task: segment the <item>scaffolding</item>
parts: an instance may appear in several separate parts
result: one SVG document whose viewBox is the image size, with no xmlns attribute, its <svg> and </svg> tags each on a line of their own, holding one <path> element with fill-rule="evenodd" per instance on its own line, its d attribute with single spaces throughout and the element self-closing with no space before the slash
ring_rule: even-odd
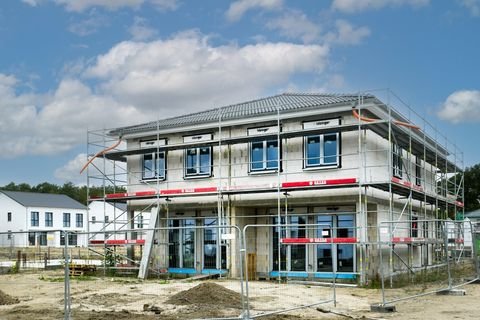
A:
<svg viewBox="0 0 480 320">
<path fill-rule="evenodd" d="M 127 210 L 115 214 L 114 219 L 95 232 L 105 234 L 103 242 L 97 240 L 90 244 L 103 245 L 106 251 L 113 244 L 153 246 L 153 234 L 131 233 L 124 239 L 109 239 L 107 232 L 116 235 L 121 229 L 132 229 L 140 217 L 150 214 L 149 229 L 169 226 L 171 208 L 193 211 L 195 219 L 207 219 L 196 213 L 208 209 L 218 226 L 236 225 L 238 217 L 233 207 L 242 201 L 254 207 L 260 197 L 265 197 L 269 208 L 276 208 L 275 213 L 267 210 L 263 213 L 246 213 L 241 219 L 259 218 L 274 219 L 279 228 L 288 225 L 289 209 L 307 204 L 316 205 L 312 198 L 320 199 L 320 205 L 340 206 L 343 200 L 355 218 L 355 225 L 349 228 L 353 234 L 347 242 L 355 245 L 355 271 L 361 284 L 368 283 L 376 253 L 373 245 L 379 240 L 375 229 L 380 221 L 412 221 L 407 236 L 397 237 L 396 223 L 389 224 L 388 238 L 406 246 L 410 258 L 415 247 L 421 247 L 422 252 L 435 252 L 435 242 L 420 239 L 434 237 L 433 230 L 427 237 L 414 232 L 413 221 L 435 219 L 464 219 L 463 153 L 428 121 L 391 91 L 387 89 L 360 93 L 349 96 L 349 102 L 335 102 L 336 95 L 323 95 L 334 102 L 316 108 L 310 106 L 294 113 L 289 109 L 292 103 L 282 95 L 275 97 L 276 103 L 267 114 L 244 119 L 233 125 L 231 110 L 226 107 L 215 109 L 217 117 L 197 126 L 191 134 L 199 136 L 207 132 L 209 137 L 196 140 L 165 139 L 171 135 L 184 136 L 190 134 L 172 130 L 162 130 L 160 119 L 147 125 L 150 133 L 147 137 L 133 127 L 89 131 L 87 137 L 89 158 L 96 158 L 87 169 L 88 185 L 102 185 L 104 194 L 89 197 L 89 201 L 100 201 L 104 203 L 127 203 Z M 305 151 L 297 151 L 299 144 L 303 146 L 307 136 L 326 136 L 336 134 L 337 147 L 336 164 L 323 170 L 308 170 Z M 210 148 L 210 172 L 201 179 L 189 179 L 184 172 L 185 149 Z M 276 141 L 276 159 L 262 160 L 275 169 L 254 172 L 248 146 L 257 141 Z M 152 162 L 164 161 L 164 168 L 157 168 L 153 177 L 144 178 L 144 169 L 138 166 L 144 154 L 153 154 Z M 142 277 L 146 275 L 150 260 L 149 250 L 143 250 L 143 263 L 130 253 L 129 259 L 140 266 Z M 332 125 L 294 127 L 293 122 L 305 123 L 308 119 L 333 120 Z M 216 235 L 217 253 L 221 251 L 225 232 L 221 227 Z M 240 128 L 262 128 L 262 132 L 238 134 Z M 216 254 L 215 268 L 222 270 L 221 254 Z M 391 262 L 398 258 L 393 247 L 389 252 Z M 289 240 L 278 237 L 278 245 L 288 245 Z M 297 95 L 305 100 L 315 95 Z M 316 214 L 310 211 L 303 214 L 308 217 Z M 168 248 L 168 236 L 162 240 Z M 412 261 L 405 261 L 408 270 Z M 169 266 L 157 267 L 157 272 Z M 278 249 L 279 266 L 282 258 Z M 168 157 L 177 151 L 178 156 Z"/>
</svg>

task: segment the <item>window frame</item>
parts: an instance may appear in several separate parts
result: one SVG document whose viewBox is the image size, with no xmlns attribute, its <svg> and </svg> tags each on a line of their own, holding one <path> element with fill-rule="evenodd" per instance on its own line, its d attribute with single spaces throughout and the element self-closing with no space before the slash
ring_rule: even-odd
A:
<svg viewBox="0 0 480 320">
<path fill-rule="evenodd" d="M 213 146 L 197 146 L 199 147 L 186 148 L 184 151 L 184 179 L 191 179 L 198 178 L 213 177 L 213 172 L 212 168 L 213 166 Z M 201 149 L 208 149 L 209 160 L 208 167 L 208 172 L 202 173 L 200 169 L 206 166 L 201 166 Z M 196 173 L 188 173 L 188 168 L 189 168 L 187 164 L 188 160 L 188 154 L 189 150 L 195 150 L 195 154 L 196 162 L 195 166 L 190 167 L 196 169 Z"/>
<path fill-rule="evenodd" d="M 33 227 L 39 227 L 39 212 L 37 211 L 31 211 L 31 221 L 30 226 Z"/>
<path fill-rule="evenodd" d="M 422 186 L 422 164 L 421 159 L 417 156 L 415 159 L 415 185 L 418 186 Z"/>
<path fill-rule="evenodd" d="M 166 180 L 167 164 L 167 155 L 166 151 L 157 151 L 159 152 L 154 152 L 143 154 L 141 162 L 142 174 L 142 180 L 146 181 L 151 180 L 158 180 L 162 181 Z M 152 172 L 153 170 L 153 175 L 149 176 L 145 176 L 145 158 L 146 156 L 150 156 L 153 164 Z M 159 168 L 158 163 L 159 165 L 159 161 L 161 154 L 163 157 L 163 168 Z M 159 173 L 162 172 L 162 174 Z"/>
<path fill-rule="evenodd" d="M 83 213 L 76 213 L 75 216 L 75 224 L 76 228 L 83 228 L 84 222 L 83 217 Z M 81 217 L 81 219 L 78 218 Z"/>
<path fill-rule="evenodd" d="M 53 212 L 45 212 L 45 227 L 53 227 Z"/>
<path fill-rule="evenodd" d="M 276 172 L 282 168 L 282 150 L 281 146 L 282 146 L 281 140 L 276 139 L 255 139 L 249 143 L 249 174 L 254 174 Z M 262 163 L 262 168 L 253 168 L 253 145 L 256 143 L 262 143 L 262 160 L 257 162 Z M 276 143 L 277 154 L 277 158 L 273 159 L 268 159 L 268 144 L 273 142 Z M 268 163 L 274 162 L 277 167 L 268 167 Z"/>
<path fill-rule="evenodd" d="M 324 169 L 341 168 L 341 132 L 331 132 L 333 133 L 313 134 L 304 136 L 303 147 L 303 169 L 305 170 Z M 336 142 L 336 150 L 335 163 L 325 163 L 325 136 L 335 136 Z M 319 160 L 319 164 L 308 164 L 309 157 L 308 156 L 308 139 L 314 137 L 319 137 L 319 154 L 318 156 Z M 314 157 L 315 160 L 318 157 Z"/>
<path fill-rule="evenodd" d="M 398 178 L 403 179 L 403 163 L 402 159 L 403 151 L 402 147 L 394 143 L 392 145 L 392 174 L 393 176 Z"/>
<path fill-rule="evenodd" d="M 63 215 L 63 227 L 66 228 L 70 228 L 71 226 L 71 214 L 67 212 L 64 212 Z M 67 218 L 68 216 L 68 220 Z"/>
</svg>

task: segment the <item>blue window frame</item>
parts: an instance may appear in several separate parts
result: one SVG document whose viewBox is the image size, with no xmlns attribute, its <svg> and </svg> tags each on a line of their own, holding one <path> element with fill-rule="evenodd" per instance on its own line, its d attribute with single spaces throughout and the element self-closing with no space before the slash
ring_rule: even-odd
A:
<svg viewBox="0 0 480 320">
<path fill-rule="evenodd" d="M 53 213 L 51 212 L 45 212 L 45 227 L 52 227 L 53 225 Z"/>
<path fill-rule="evenodd" d="M 70 227 L 70 213 L 63 213 L 63 227 Z"/>
<path fill-rule="evenodd" d="M 79 213 L 77 213 L 76 216 L 76 227 L 78 228 L 82 228 L 83 226 L 83 214 Z"/>
<path fill-rule="evenodd" d="M 305 137 L 305 162 L 304 164 L 306 168 L 317 167 L 337 167 L 339 164 L 339 133 L 328 133 L 330 134 L 313 135 Z"/>
<path fill-rule="evenodd" d="M 38 228 L 39 224 L 39 212 L 36 212 L 32 211 L 31 214 L 31 225 L 32 227 L 37 226 Z"/>
<path fill-rule="evenodd" d="M 196 148 L 192 148 L 186 149 L 185 154 L 185 177 L 206 176 L 211 176 L 212 158 L 212 147 L 198 147 Z"/>
<path fill-rule="evenodd" d="M 166 157 L 165 152 L 160 152 L 156 153 L 146 154 L 143 156 L 142 177 L 144 180 L 153 179 L 161 179 L 161 180 L 165 179 L 166 169 Z"/>
<path fill-rule="evenodd" d="M 278 140 L 265 140 L 261 141 L 255 141 L 251 143 L 250 158 L 250 172 L 261 171 L 266 171 L 277 170 L 279 166 L 279 153 Z"/>
</svg>

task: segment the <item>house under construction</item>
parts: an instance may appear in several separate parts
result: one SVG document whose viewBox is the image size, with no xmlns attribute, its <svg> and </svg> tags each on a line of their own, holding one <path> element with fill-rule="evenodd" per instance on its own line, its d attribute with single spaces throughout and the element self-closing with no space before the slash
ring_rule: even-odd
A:
<svg viewBox="0 0 480 320">
<path fill-rule="evenodd" d="M 125 221 L 119 229 L 130 230 L 125 237 L 118 239 L 113 231 L 101 242 L 105 245 L 127 244 L 130 249 L 130 261 L 140 261 L 140 276 L 144 277 L 150 268 L 170 273 L 186 274 L 219 273 L 234 277 L 239 276 L 237 244 L 238 238 L 221 226 L 252 226 L 246 239 L 246 252 L 255 258 L 248 261 L 256 278 L 268 278 L 282 275 L 294 278 L 330 278 L 334 272 L 336 277 L 364 282 L 378 273 L 379 264 L 373 243 L 383 238 L 403 246 L 410 265 L 423 266 L 434 263 L 437 242 L 428 240 L 436 237 L 435 225 L 419 227 L 420 222 L 459 216 L 463 213 L 463 155 L 427 121 L 419 116 L 391 92 L 380 92 L 376 94 L 283 94 L 133 126 L 89 132 L 89 153 L 103 159 L 103 164 L 89 168 L 89 183 L 125 187 L 126 191 L 105 194 L 100 200 L 107 202 L 126 202 L 128 208 L 109 219 Z M 135 257 L 133 248 L 142 245 L 142 257 Z M 379 226 L 385 221 L 385 231 L 379 231 Z M 154 233 L 152 228 L 163 228 Z"/>
</svg>

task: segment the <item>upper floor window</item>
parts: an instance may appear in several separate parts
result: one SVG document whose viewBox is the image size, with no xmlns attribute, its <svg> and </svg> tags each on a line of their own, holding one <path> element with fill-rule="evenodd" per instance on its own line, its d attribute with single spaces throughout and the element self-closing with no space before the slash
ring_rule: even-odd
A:
<svg viewBox="0 0 480 320">
<path fill-rule="evenodd" d="M 250 143 L 250 157 L 249 155 L 250 164 L 249 168 L 250 172 L 271 171 L 278 170 L 280 162 L 279 160 L 280 154 L 278 134 L 279 130 L 279 126 L 268 126 L 270 127 L 248 128 L 248 136 L 258 136 L 254 141 Z M 262 139 L 260 136 L 269 136 Z"/>
<path fill-rule="evenodd" d="M 251 143 L 250 158 L 250 171 L 260 171 L 277 170 L 279 166 L 279 153 L 278 140 L 265 140 L 261 141 L 256 141 Z"/>
<path fill-rule="evenodd" d="M 39 226 L 39 212 L 36 212 L 32 211 L 31 214 L 31 224 L 32 228 L 34 226 Z"/>
<path fill-rule="evenodd" d="M 96 216 L 92 216 L 91 218 L 92 224 L 96 223 Z"/>
<path fill-rule="evenodd" d="M 212 147 L 208 146 L 193 146 L 190 148 L 185 149 L 185 162 L 184 166 L 185 170 L 185 178 L 192 177 L 200 177 L 211 176 L 212 172 L 213 157 L 212 156 Z M 193 143 L 212 140 L 212 134 L 199 134 L 201 135 L 187 136 L 184 137 L 184 143 Z"/>
<path fill-rule="evenodd" d="M 143 228 L 144 224 L 143 223 L 143 214 L 142 216 L 141 214 L 137 216 L 137 228 Z"/>
<path fill-rule="evenodd" d="M 48 227 L 52 227 L 53 225 L 53 213 L 51 212 L 45 212 L 45 226 Z"/>
<path fill-rule="evenodd" d="M 186 150 L 185 159 L 185 177 L 194 176 L 210 176 L 211 174 L 212 157 L 211 155 L 212 147 L 199 147 L 197 148 L 190 148 Z"/>
<path fill-rule="evenodd" d="M 422 170 L 421 163 L 421 159 L 418 157 L 416 157 L 415 166 L 415 183 L 417 186 L 421 186 L 422 184 L 422 176 L 421 174 Z"/>
<path fill-rule="evenodd" d="M 71 221 L 70 218 L 70 213 L 63 213 L 63 227 L 70 227 L 71 223 L 69 222 Z"/>
<path fill-rule="evenodd" d="M 11 222 L 12 218 L 12 214 L 13 213 L 9 212 L 7 214 L 7 222 Z"/>
<path fill-rule="evenodd" d="M 330 133 L 320 133 L 322 132 L 308 135 L 304 138 L 304 168 L 325 167 L 338 167 L 340 163 L 340 135 L 338 132 Z M 304 130 L 309 130 L 316 131 L 324 128 L 335 127 L 341 124 L 339 117 L 334 119 L 327 119 L 305 122 L 303 124 Z"/>
<path fill-rule="evenodd" d="M 393 176 L 400 178 L 402 178 L 403 174 L 402 152 L 402 148 L 395 144 L 393 144 L 392 149 L 392 159 L 393 163 L 392 164 L 393 172 Z"/>
<path fill-rule="evenodd" d="M 338 166 L 339 162 L 339 133 L 330 133 L 328 134 L 313 135 L 305 137 L 305 167 L 308 168 L 312 167 L 329 166 Z"/>
<path fill-rule="evenodd" d="M 76 227 L 78 228 L 82 228 L 83 226 L 83 214 L 79 213 L 77 213 L 76 216 Z"/>
<path fill-rule="evenodd" d="M 156 153 L 146 154 L 143 156 L 143 160 L 142 179 L 165 179 L 165 173 L 166 161 L 165 152 L 164 151 Z"/>
</svg>

